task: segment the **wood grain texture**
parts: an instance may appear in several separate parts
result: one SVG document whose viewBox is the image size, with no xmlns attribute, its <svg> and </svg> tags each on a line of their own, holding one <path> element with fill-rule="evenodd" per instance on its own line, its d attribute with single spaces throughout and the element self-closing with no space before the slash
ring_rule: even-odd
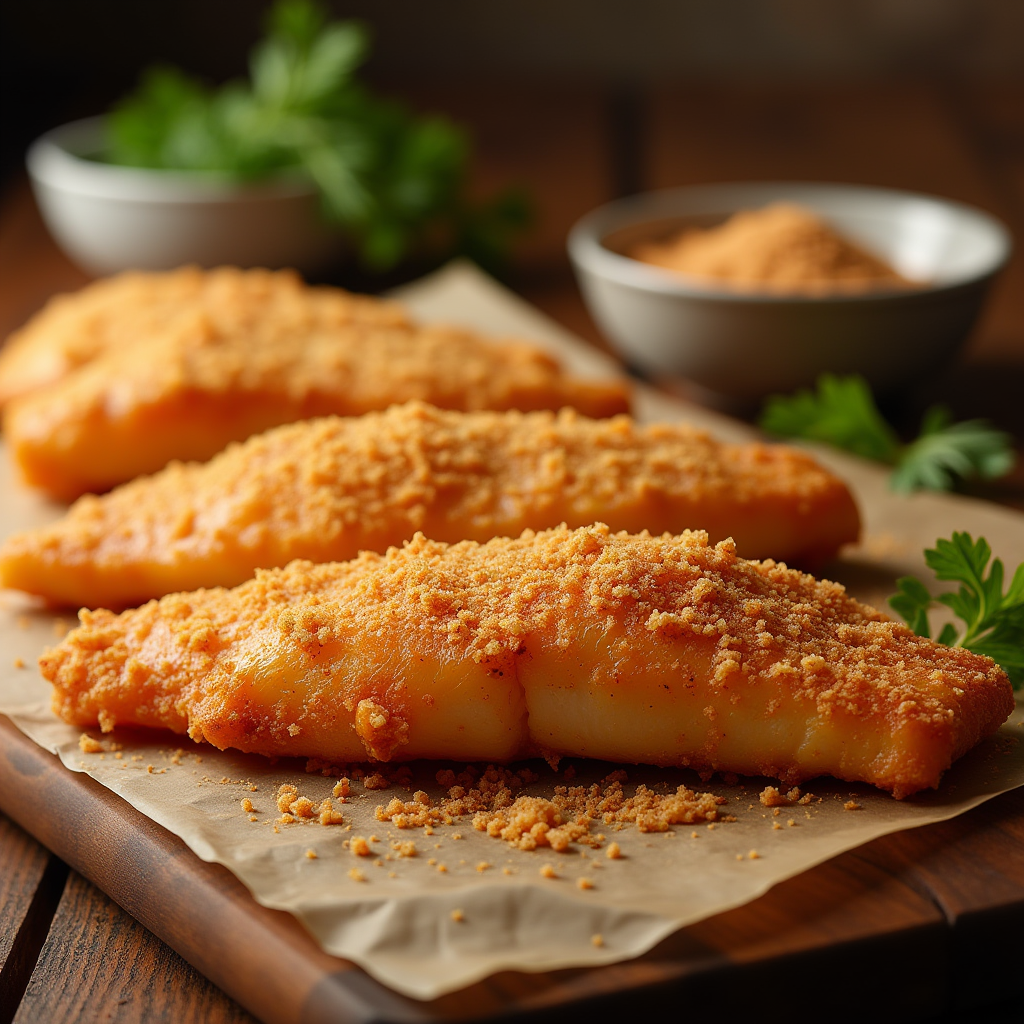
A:
<svg viewBox="0 0 1024 1024">
<path fill-rule="evenodd" d="M 0 1024 L 6 1024 L 11 1020 L 24 992 L 37 957 L 46 937 L 67 873 L 66 867 L 9 819 L 0 814 Z"/>
<path fill-rule="evenodd" d="M 252 1024 L 254 1019 L 90 883 L 75 873 L 71 873 L 23 1000 L 15 1016 L 16 1024 L 37 1024 L 103 1021 L 113 1024 L 202 1021 L 206 1024 Z"/>
<path fill-rule="evenodd" d="M 882 853 L 886 839 L 842 856 L 777 887 L 753 903 L 678 932 L 643 957 L 597 970 L 567 970 L 539 976 L 508 972 L 427 1004 L 395 995 L 352 966 L 323 953 L 291 916 L 259 907 L 230 872 L 198 860 L 177 839 L 84 775 L 70 772 L 0 718 L 0 804 L 168 944 L 266 1024 L 339 1021 L 439 1022 L 443 1021 L 564 1019 L 564 1015 L 652 1014 L 669 1000 L 721 1020 L 723 986 L 738 1020 L 815 1021 L 827 1002 L 832 1020 L 909 1020 L 939 1013 L 956 1001 L 957 949 L 955 929 L 910 862 Z M 1006 827 L 1007 816 L 1024 816 L 1014 805 L 986 818 L 975 811 L 954 822 L 910 832 L 914 837 L 949 828 L 934 843 L 962 845 L 965 858 L 977 858 L 973 850 L 993 849 L 993 864 L 999 864 L 998 843 L 1014 843 L 1018 822 Z M 1002 914 L 1020 931 L 1024 917 L 1016 905 L 992 907 L 986 886 L 963 888 L 960 917 L 972 912 L 982 925 Z M 994 957 L 1001 938 L 980 927 L 974 943 L 976 958 Z M 767 997 L 782 979 L 799 979 L 799 1000 Z M 59 958 L 41 969 L 49 977 L 59 970 Z M 75 941 L 101 946 L 94 933 Z M 33 812 L 39 800 L 49 808 L 46 817 Z M 129 935 L 123 931 L 113 946 L 120 950 Z M 871 985 L 853 984 L 869 976 Z"/>
<path fill-rule="evenodd" d="M 53 295 L 60 292 L 77 290 L 89 280 L 89 276 L 73 265 L 57 246 L 44 226 L 26 178 L 20 176 L 0 198 L 0 332 L 0 345 L 10 332 L 21 325 Z"/>
</svg>

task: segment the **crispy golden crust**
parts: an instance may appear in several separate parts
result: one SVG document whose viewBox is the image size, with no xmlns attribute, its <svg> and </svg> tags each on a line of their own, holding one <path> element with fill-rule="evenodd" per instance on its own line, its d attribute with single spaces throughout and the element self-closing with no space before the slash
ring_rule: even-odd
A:
<svg viewBox="0 0 1024 1024">
<path fill-rule="evenodd" d="M 299 557 L 319 562 L 348 560 L 362 550 L 383 551 L 420 531 L 440 541 L 483 540 L 566 523 L 572 528 L 606 521 L 614 530 L 665 532 L 701 527 L 716 541 L 732 535 L 744 556 L 800 559 L 825 557 L 858 536 L 858 513 L 846 485 L 803 453 L 783 446 L 719 444 L 704 432 L 682 424 L 639 426 L 627 417 L 592 421 L 573 412 L 456 413 L 413 403 L 353 419 L 329 418 L 285 426 L 231 447 L 207 464 L 173 464 L 155 476 L 131 482 L 101 498 L 84 496 L 60 522 L 10 538 L 0 550 L 0 584 L 77 606 L 125 607 L 177 590 L 236 585 L 251 577 L 256 567 L 276 567 Z"/>
<path fill-rule="evenodd" d="M 598 417 L 628 410 L 627 387 L 620 381 L 584 381 L 566 376 L 552 358 L 524 342 L 490 342 L 471 332 L 452 328 L 411 327 L 391 305 L 328 291 L 322 303 L 308 297 L 320 294 L 297 283 L 284 302 L 278 288 L 268 288 L 265 302 L 255 288 L 237 290 L 218 305 L 189 305 L 141 345 L 117 345 L 59 380 L 8 403 L 3 424 L 13 456 L 27 482 L 68 500 L 88 491 L 102 491 L 144 473 L 156 472 L 173 459 L 208 459 L 231 442 L 281 424 L 323 415 L 357 415 L 417 398 L 450 409 L 557 409 L 567 405 Z"/>
<path fill-rule="evenodd" d="M 75 725 L 129 723 L 167 727 L 225 748 L 336 759 L 432 757 L 511 759 L 540 751 L 775 776 L 789 783 L 820 774 L 870 782 L 901 797 L 937 784 L 948 765 L 1007 718 L 1014 703 L 1007 676 L 991 660 L 921 638 L 846 595 L 843 588 L 772 563 L 738 560 L 730 541 L 711 547 L 702 533 L 658 537 L 614 534 L 600 526 L 449 546 L 417 537 L 403 548 L 324 566 L 303 562 L 265 572 L 238 588 L 173 595 L 121 615 L 82 611 L 82 626 L 39 660 L 43 673 L 55 686 L 54 708 Z"/>
<path fill-rule="evenodd" d="M 228 266 L 206 271 L 194 266 L 164 273 L 128 272 L 95 282 L 75 293 L 56 296 L 24 326 L 9 337 L 0 355 L 0 408 L 14 398 L 54 382 L 111 350 L 137 346 L 181 317 L 201 312 L 228 325 L 240 326 L 257 317 L 334 325 L 355 321 L 391 326 L 407 324 L 409 319 L 397 304 L 349 294 L 339 289 L 306 286 L 293 271 L 242 270 Z"/>
</svg>

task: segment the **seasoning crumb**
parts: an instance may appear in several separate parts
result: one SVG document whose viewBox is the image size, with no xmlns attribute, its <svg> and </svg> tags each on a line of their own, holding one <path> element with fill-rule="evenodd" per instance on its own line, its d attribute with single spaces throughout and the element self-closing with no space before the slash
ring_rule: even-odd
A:
<svg viewBox="0 0 1024 1024">
<path fill-rule="evenodd" d="M 609 859 L 621 859 L 622 855 L 620 845 L 616 842 L 612 841 L 607 848 L 606 853 L 606 857 Z"/>
<path fill-rule="evenodd" d="M 862 805 L 854 800 L 849 800 L 844 805 L 844 809 L 848 811 L 854 811 L 862 809 Z"/>
<path fill-rule="evenodd" d="M 305 851 L 305 855 L 308 860 L 317 859 L 318 856 L 315 850 L 310 848 Z"/>
<path fill-rule="evenodd" d="M 599 948 L 604 946 L 604 941 L 603 936 L 599 933 L 592 935 L 591 939 L 591 943 L 594 947 Z"/>
<path fill-rule="evenodd" d="M 455 909 L 451 911 L 451 919 L 453 922 L 460 923 L 464 921 L 465 919 L 463 911 L 460 909 Z"/>
<path fill-rule="evenodd" d="M 550 864 L 544 864 L 539 870 L 540 875 L 545 878 L 553 879 L 558 877 L 554 867 Z"/>
<path fill-rule="evenodd" d="M 594 884 L 591 879 L 584 877 L 577 878 L 577 887 L 581 890 L 590 890 L 594 888 Z"/>
</svg>

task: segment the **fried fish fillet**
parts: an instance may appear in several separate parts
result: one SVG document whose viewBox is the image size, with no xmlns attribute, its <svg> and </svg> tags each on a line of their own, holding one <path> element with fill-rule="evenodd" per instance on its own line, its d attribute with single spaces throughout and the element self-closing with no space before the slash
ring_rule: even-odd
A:
<svg viewBox="0 0 1024 1024">
<path fill-rule="evenodd" d="M 603 520 L 616 530 L 674 532 L 693 527 L 705 529 L 715 541 L 732 535 L 744 556 L 818 561 L 859 536 L 859 515 L 847 486 L 806 454 L 781 445 L 721 444 L 704 432 L 683 424 L 640 426 L 626 416 L 594 421 L 569 410 L 553 412 L 458 413 L 414 402 L 357 418 L 327 418 L 283 426 L 233 446 L 206 464 L 173 464 L 157 475 L 132 481 L 102 497 L 83 496 L 59 522 L 12 537 L 0 549 L 0 584 L 75 606 L 126 607 L 177 590 L 236 585 L 251 577 L 255 569 L 281 566 L 298 557 L 318 562 L 349 560 L 363 550 L 383 551 L 420 531 L 439 541 L 486 540 L 566 523 L 575 528 Z"/>
<path fill-rule="evenodd" d="M 704 533 L 618 535 L 599 525 L 449 546 L 417 536 L 402 548 L 338 563 L 295 562 L 283 569 L 261 571 L 238 589 L 175 594 L 122 614 L 81 611 L 82 625 L 39 660 L 44 676 L 54 684 L 54 709 L 75 726 L 131 724 L 167 728 L 222 748 L 341 761 L 427 758 L 507 760 L 543 753 L 771 776 L 790 784 L 823 774 L 874 784 L 900 798 L 936 785 L 951 763 L 1006 719 L 1015 704 L 1007 675 L 988 658 L 926 640 L 847 596 L 843 588 L 773 563 L 740 560 L 730 540 L 711 547 Z"/>
<path fill-rule="evenodd" d="M 205 271 L 195 266 L 164 273 L 128 272 L 95 282 L 75 293 L 56 296 L 22 328 L 11 335 L 0 353 L 0 409 L 12 399 L 54 382 L 109 351 L 146 344 L 147 339 L 181 317 L 200 312 L 238 330 L 255 320 L 268 319 L 294 323 L 300 331 L 304 321 L 336 326 L 354 321 L 390 326 L 408 324 L 408 317 L 398 304 L 351 294 L 335 288 L 306 286 L 294 272 L 226 267 Z"/>
<path fill-rule="evenodd" d="M 629 410 L 628 389 L 621 380 L 593 381 L 568 377 L 551 357 L 524 342 L 491 342 L 472 332 L 453 328 L 371 324 L 354 321 L 336 324 L 302 320 L 300 304 L 294 318 L 284 315 L 269 319 L 242 317 L 234 324 L 201 312 L 187 314 L 143 345 L 109 351 L 55 383 L 10 402 L 5 412 L 4 429 L 11 451 L 25 481 L 63 499 L 106 490 L 139 475 L 157 471 L 173 460 L 206 460 L 230 443 L 281 424 L 331 414 L 353 416 L 415 399 L 456 410 L 556 409 L 570 405 L 591 416 L 609 416 Z"/>
</svg>

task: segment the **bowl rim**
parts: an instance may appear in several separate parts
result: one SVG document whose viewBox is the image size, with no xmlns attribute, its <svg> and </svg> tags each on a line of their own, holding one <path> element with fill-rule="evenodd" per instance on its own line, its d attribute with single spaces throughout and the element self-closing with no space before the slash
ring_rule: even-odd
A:
<svg viewBox="0 0 1024 1024">
<path fill-rule="evenodd" d="M 89 159 L 82 154 L 99 148 L 107 116 L 99 115 L 65 123 L 47 131 L 31 144 L 26 153 L 26 166 L 33 184 L 78 197 L 132 203 L 194 204 L 199 203 L 263 202 L 316 195 L 316 186 L 301 173 L 283 173 L 255 182 L 241 182 L 222 172 L 188 171 L 122 166 Z"/>
<path fill-rule="evenodd" d="M 753 180 L 715 183 L 652 190 L 612 200 L 588 212 L 573 225 L 567 238 L 567 250 L 577 269 L 641 291 L 694 300 L 723 301 L 745 304 L 827 304 L 897 302 L 937 295 L 990 280 L 1004 268 L 1013 251 L 1013 238 L 1006 225 L 989 213 L 971 205 L 920 192 L 839 182 L 784 180 Z M 997 252 L 985 269 L 937 283 L 908 288 L 881 287 L 863 291 L 794 292 L 735 288 L 725 285 L 693 283 L 669 270 L 614 252 L 602 243 L 610 233 L 630 225 L 672 216 L 664 207 L 684 198 L 696 199 L 753 189 L 816 192 L 822 195 L 861 195 L 866 197 L 915 202 L 939 207 L 971 220 L 994 239 Z"/>
</svg>

